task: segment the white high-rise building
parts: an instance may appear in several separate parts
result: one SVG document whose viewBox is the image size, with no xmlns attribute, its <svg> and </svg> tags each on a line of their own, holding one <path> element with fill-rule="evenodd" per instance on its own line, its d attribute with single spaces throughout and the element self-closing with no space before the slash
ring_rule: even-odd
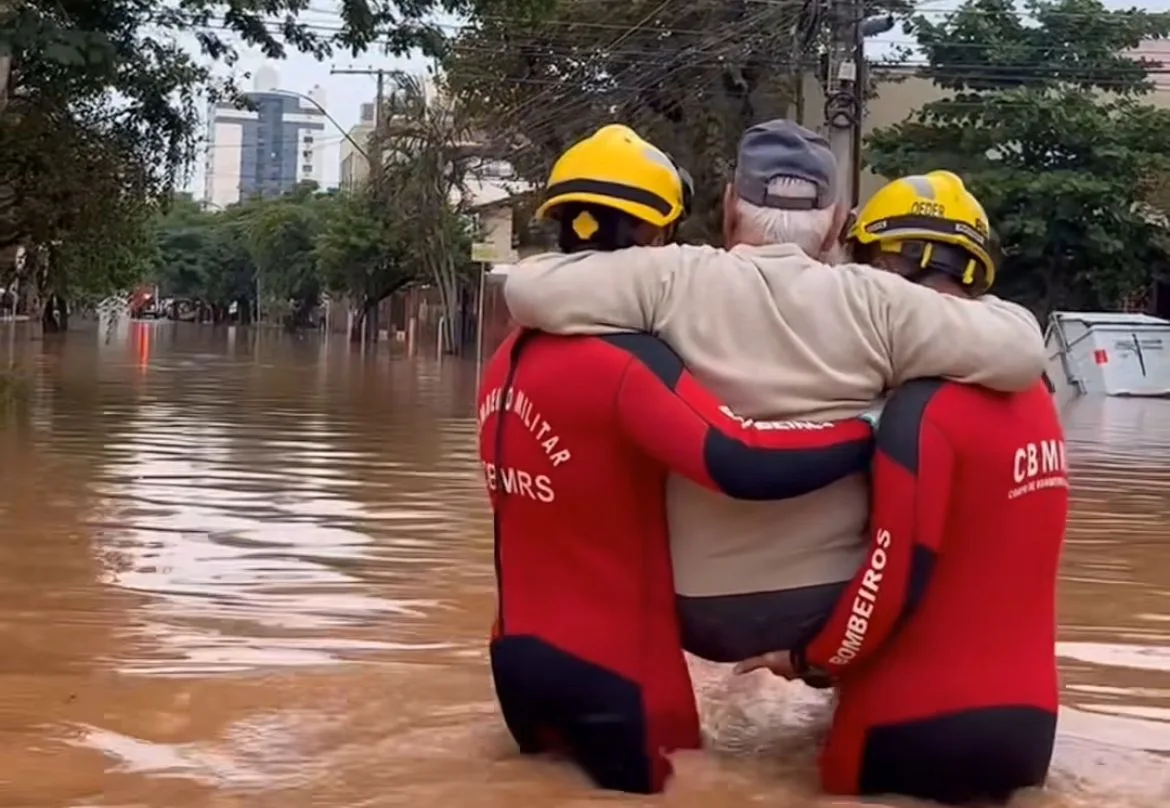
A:
<svg viewBox="0 0 1170 808">
<path fill-rule="evenodd" d="M 277 89 L 278 77 L 275 70 L 267 67 L 257 71 L 253 90 L 243 94 L 253 108 L 244 110 L 226 102 L 209 106 L 205 170 L 204 201 L 214 206 L 223 207 L 249 198 L 279 196 L 303 181 L 314 181 L 323 186 L 324 169 L 322 158 L 321 132 L 325 129 L 324 92 L 316 86 L 306 96 Z"/>
</svg>

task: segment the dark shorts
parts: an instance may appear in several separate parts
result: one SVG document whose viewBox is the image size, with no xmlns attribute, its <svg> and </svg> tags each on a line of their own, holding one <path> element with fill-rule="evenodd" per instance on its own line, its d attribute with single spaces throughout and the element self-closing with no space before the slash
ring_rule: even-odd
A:
<svg viewBox="0 0 1170 808">
<path fill-rule="evenodd" d="M 1017 706 L 978 708 L 938 717 L 857 729 L 864 735 L 860 760 L 850 760 L 848 755 L 833 755 L 834 738 L 831 734 L 823 765 L 839 769 L 821 772 L 826 784 L 853 781 L 860 795 L 896 794 L 953 805 L 1002 804 L 1020 789 L 1043 785 L 1050 765 L 1056 730 L 1056 714 L 1040 708 Z"/>
<path fill-rule="evenodd" d="M 772 651 L 789 649 L 806 643 L 823 627 L 848 582 L 847 581 L 780 591 L 705 597 L 677 596 L 676 603 L 680 619 L 684 649 L 705 659 L 716 662 L 735 662 Z"/>
</svg>

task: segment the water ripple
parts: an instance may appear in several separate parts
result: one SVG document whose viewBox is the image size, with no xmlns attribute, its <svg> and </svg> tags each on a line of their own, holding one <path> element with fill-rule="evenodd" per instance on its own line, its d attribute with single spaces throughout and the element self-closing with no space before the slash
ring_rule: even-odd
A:
<svg viewBox="0 0 1170 808">
<path fill-rule="evenodd" d="M 0 619 L 7 654 L 0 666 L 0 736 L 16 740 L 0 752 L 0 780 L 12 805 L 274 806 L 507 805 L 583 805 L 606 801 L 566 768 L 516 757 L 494 708 L 483 643 L 494 612 L 490 534 L 476 458 L 470 365 L 361 355 L 339 341 L 291 340 L 265 333 L 157 325 L 136 327 L 109 342 L 85 337 L 27 345 L 32 397 L 26 413 L 0 430 Z M 1059 654 L 1064 691 L 1053 786 L 1046 795 L 1020 798 L 1020 806 L 1160 806 L 1170 795 L 1170 551 L 1170 401 L 1076 400 L 1065 409 L 1075 498 L 1062 569 Z M 725 668 L 695 663 L 705 727 L 714 754 L 680 756 L 678 782 L 664 802 L 679 806 L 766 802 L 781 805 L 832 804 L 815 797 L 814 748 L 831 710 L 823 696 L 767 677 L 729 679 Z"/>
</svg>

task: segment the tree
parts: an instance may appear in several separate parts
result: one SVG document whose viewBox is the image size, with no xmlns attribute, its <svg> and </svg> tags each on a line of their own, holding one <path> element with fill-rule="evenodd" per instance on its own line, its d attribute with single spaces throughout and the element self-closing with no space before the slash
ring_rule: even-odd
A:
<svg viewBox="0 0 1170 808">
<path fill-rule="evenodd" d="M 322 58 L 341 48 L 355 55 L 374 46 L 399 55 L 416 48 L 434 54 L 443 47 L 443 31 L 430 15 L 436 11 L 477 15 L 493 8 L 493 0 L 414 0 L 388 3 L 352 0 L 340 4 L 341 24 L 331 27 L 299 19 L 308 6 L 304 0 L 185 0 L 181 3 L 144 3 L 137 0 L 0 0 L 0 127 L 6 138 L 0 159 L 0 251 L 8 244 L 25 246 L 37 259 L 28 279 L 46 283 L 53 277 L 44 270 L 68 250 L 97 259 L 94 249 L 138 243 L 139 238 L 112 238 L 103 245 L 85 239 L 100 233 L 115 234 L 125 221 L 142 224 L 153 206 L 169 201 L 177 179 L 195 155 L 201 96 L 232 97 L 232 83 L 215 80 L 215 61 L 232 66 L 238 57 L 233 42 L 259 48 L 268 58 L 282 58 L 290 47 Z M 96 190 L 87 182 L 92 141 L 112 132 L 123 146 L 107 176 L 126 178 L 118 206 L 110 206 L 106 184 Z M 112 287 L 124 279 L 123 270 L 137 262 L 124 256 L 116 260 L 91 261 L 86 272 L 108 274 L 87 286 Z M 58 207 L 74 212 L 84 209 L 88 237 L 72 229 L 76 217 L 57 216 Z M 192 54 L 177 41 L 177 35 L 195 32 L 202 54 Z M 48 221 L 30 227 L 29 206 L 53 212 Z M 76 126 L 53 131 L 37 118 L 76 121 Z M 50 302 L 64 297 L 61 288 L 41 289 Z M 45 160 L 47 151 L 68 159 Z M 48 140 L 27 134 L 53 132 Z"/>
<path fill-rule="evenodd" d="M 413 76 L 397 75 L 383 109 L 385 122 L 368 145 L 377 162 L 367 185 L 336 200 L 328 209 L 315 253 L 327 290 L 351 298 L 354 312 L 352 339 L 373 338 L 377 333 L 377 306 L 383 299 L 411 283 L 437 289 L 444 312 L 443 339 L 448 350 L 456 350 L 463 342 L 463 310 L 469 278 L 471 225 L 467 182 L 473 178 L 480 158 L 472 135 L 468 111 L 441 88 L 427 85 Z"/>
<path fill-rule="evenodd" d="M 368 185 L 336 199 L 325 212 L 323 228 L 315 244 L 314 253 L 324 287 L 339 297 L 349 297 L 354 303 L 355 316 L 352 323 L 351 340 L 356 342 L 377 337 L 377 306 L 383 300 L 416 279 L 415 266 L 410 261 L 406 235 L 401 228 L 403 218 L 381 208 L 380 199 Z"/>
<path fill-rule="evenodd" d="M 763 118 L 787 116 L 802 74 L 818 66 L 826 34 L 813 4 L 796 0 L 695 0 L 687 3 L 560 0 L 537 16 L 503 3 L 506 13 L 482 16 L 452 43 L 444 63 L 454 88 L 478 113 L 486 134 L 501 144 L 500 154 L 513 163 L 523 180 L 543 184 L 554 159 L 573 143 L 605 123 L 623 122 L 671 155 L 694 175 L 697 216 L 682 229 L 686 237 L 716 240 L 721 237 L 721 197 L 742 131 Z M 870 12 L 903 7 L 901 0 L 866 3 Z"/>
<path fill-rule="evenodd" d="M 307 325 L 310 311 L 318 305 L 322 288 L 315 253 L 316 242 L 323 228 L 325 209 L 332 198 L 317 193 L 316 183 L 304 183 L 283 196 L 273 200 L 258 200 L 238 209 L 237 213 L 247 235 L 248 250 L 255 264 L 258 281 L 263 285 L 265 299 L 292 303 L 291 324 Z"/>
<path fill-rule="evenodd" d="M 206 316 L 216 323 L 226 320 L 231 304 L 237 304 L 241 321 L 246 323 L 255 299 L 257 269 L 248 247 L 249 240 L 243 213 L 236 210 L 225 212 L 207 212 L 188 199 L 177 199 L 165 214 L 160 214 L 154 226 L 155 260 L 146 275 L 160 287 L 161 295 L 192 303 L 200 310 L 199 320 Z"/>
<path fill-rule="evenodd" d="M 1008 0 L 970 0 L 938 24 L 918 16 L 911 24 L 928 63 L 920 72 L 951 94 L 942 100 L 927 104 L 908 121 L 873 134 L 867 143 L 872 169 L 886 177 L 946 168 L 959 174 L 983 203 L 1003 249 L 1000 289 L 1045 313 L 1055 308 L 1111 308 L 1123 305 L 1149 287 L 1153 272 L 1170 261 L 1165 222 L 1153 206 L 1170 164 L 1170 112 L 1147 105 L 1152 63 L 1127 57 L 1142 41 L 1170 34 L 1170 15 L 1131 10 L 1107 11 L 1099 0 L 1028 0 L 1021 9 Z"/>
<path fill-rule="evenodd" d="M 261 288 L 266 302 L 288 310 L 285 322 L 291 327 L 306 327 L 323 290 L 355 302 L 354 341 L 377 335 L 376 314 L 379 302 L 410 284 L 443 285 L 456 291 L 443 300 L 454 299 L 464 287 L 469 256 L 468 223 L 453 204 L 433 205 L 431 197 L 441 185 L 420 190 L 421 178 L 428 176 L 417 161 L 401 159 L 405 152 L 397 151 L 379 180 L 346 195 L 319 192 L 308 182 L 275 199 L 253 199 L 221 211 L 205 211 L 188 199 L 176 199 L 153 225 L 153 261 L 148 274 L 166 297 L 184 298 L 210 310 L 212 322 L 225 320 L 230 304 L 237 303 L 243 323 Z M 433 147 L 420 144 L 396 148 L 425 153 Z"/>
<path fill-rule="evenodd" d="M 176 201 L 155 225 L 156 255 L 152 276 L 168 294 L 185 295 L 210 303 L 215 311 L 229 299 L 238 302 L 242 313 L 257 286 L 276 304 L 292 303 L 291 325 L 305 325 L 323 290 L 351 300 L 356 315 L 351 338 L 377 335 L 376 313 L 380 302 L 411 283 L 436 288 L 445 314 L 444 337 L 448 351 L 462 346 L 471 278 L 469 187 L 481 159 L 465 108 L 409 77 L 398 76 L 394 91 L 383 108 L 385 122 L 368 147 L 380 156 L 369 182 L 352 194 L 320 193 L 314 183 L 305 183 L 276 199 L 252 199 L 218 212 L 205 212 L 188 200 Z"/>
<path fill-rule="evenodd" d="M 470 253 L 471 231 L 469 182 L 474 180 L 479 167 L 481 146 L 473 139 L 471 111 L 440 85 L 432 92 L 416 77 L 400 75 L 385 108 L 387 125 L 375 137 L 370 147 L 381 154 L 384 168 L 375 174 L 370 190 L 384 216 L 389 216 L 388 231 L 397 234 L 402 255 L 417 263 L 416 273 L 437 289 L 444 312 L 443 337 L 446 350 L 455 351 L 465 342 L 463 309 L 471 270 Z"/>
<path fill-rule="evenodd" d="M 98 299 L 134 281 L 149 262 L 151 243 L 147 234 L 151 212 L 143 196 L 150 181 L 142 164 L 147 157 L 133 132 L 125 131 L 112 116 L 94 104 L 75 104 L 68 108 L 41 106 L 22 96 L 11 100 L 0 130 L 0 251 L 19 245 L 27 249 L 19 274 L 32 282 L 21 286 L 40 295 L 46 330 L 67 328 L 67 299 Z M 0 287 L 17 276 L 17 267 L 0 267 Z"/>
<path fill-rule="evenodd" d="M 160 286 L 163 296 L 183 298 L 203 298 L 207 282 L 206 274 L 211 265 L 214 237 L 214 218 L 189 198 L 180 197 L 173 201 L 169 209 L 158 216 L 153 229 L 157 247 L 156 260 L 148 272 L 148 278 Z"/>
</svg>

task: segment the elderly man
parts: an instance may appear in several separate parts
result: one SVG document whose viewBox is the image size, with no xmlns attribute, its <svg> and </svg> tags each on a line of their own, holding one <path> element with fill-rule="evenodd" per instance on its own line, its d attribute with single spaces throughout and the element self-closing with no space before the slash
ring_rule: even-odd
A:
<svg viewBox="0 0 1170 808">
<path fill-rule="evenodd" d="M 504 719 L 523 752 L 567 752 L 602 787 L 637 792 L 660 791 L 670 771 L 669 752 L 699 746 L 699 724 L 675 610 L 667 518 L 662 502 L 669 471 L 731 496 L 752 499 L 795 497 L 865 469 L 871 456 L 871 428 L 861 420 L 761 431 L 737 418 L 699 387 L 668 347 L 648 334 L 563 338 L 528 330 L 511 335 L 487 363 L 479 396 L 480 454 L 493 512 L 498 615 L 490 647 L 493 678 Z M 557 222 L 561 250 L 613 252 L 633 246 L 665 243 L 688 209 L 686 184 L 668 156 L 625 126 L 609 125 L 570 147 L 554 165 L 538 216 Z"/>
<path fill-rule="evenodd" d="M 835 161 L 823 138 L 786 120 L 752 126 L 741 140 L 735 177 L 724 198 L 724 232 L 730 251 L 701 246 L 637 247 L 610 253 L 547 254 L 525 260 L 509 277 L 504 292 L 513 317 L 523 326 L 561 334 L 597 334 L 625 330 L 650 331 L 672 346 L 696 376 L 736 413 L 754 419 L 832 419 L 860 414 L 887 390 L 916 377 L 941 377 L 1010 392 L 1026 390 L 1041 377 L 1045 356 L 1038 324 L 1026 309 L 988 296 L 975 300 L 944 296 L 892 274 L 857 265 L 829 266 L 820 261 L 833 253 L 848 210 L 838 203 Z M 673 477 L 666 492 L 675 583 L 685 648 L 698 655 L 719 662 L 737 661 L 780 648 L 801 647 L 824 623 L 833 605 L 864 558 L 867 493 L 864 476 L 856 475 L 814 493 L 784 502 L 737 502 Z"/>
</svg>

